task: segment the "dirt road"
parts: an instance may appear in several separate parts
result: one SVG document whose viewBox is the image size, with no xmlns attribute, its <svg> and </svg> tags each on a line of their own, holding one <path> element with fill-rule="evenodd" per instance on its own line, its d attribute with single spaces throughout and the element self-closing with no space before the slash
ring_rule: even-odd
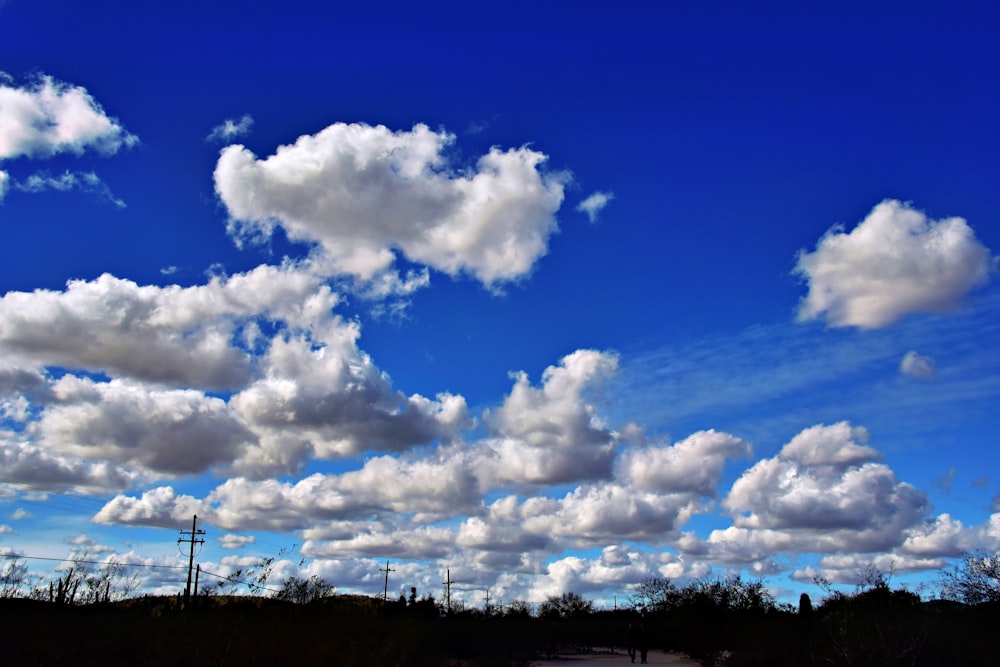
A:
<svg viewBox="0 0 1000 667">
<path fill-rule="evenodd" d="M 586 665 L 591 665 L 603 667 L 631 667 L 632 663 L 627 653 L 623 650 L 619 650 L 614 653 L 604 652 L 585 654 L 572 654 L 560 655 L 557 659 L 532 662 L 532 667 L 582 667 Z M 680 667 L 700 667 L 700 663 L 684 656 L 658 651 L 649 651 L 647 663 L 653 665 Z M 635 662 L 636 666 L 640 664 L 640 659 L 637 654 Z"/>
</svg>

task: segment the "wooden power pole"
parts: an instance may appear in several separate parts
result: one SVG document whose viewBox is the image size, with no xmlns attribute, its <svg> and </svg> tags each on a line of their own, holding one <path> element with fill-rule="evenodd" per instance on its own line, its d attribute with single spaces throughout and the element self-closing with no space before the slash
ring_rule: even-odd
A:
<svg viewBox="0 0 1000 667">
<path fill-rule="evenodd" d="M 446 581 L 442 582 L 446 588 L 446 605 L 447 613 L 450 614 L 451 612 L 451 589 L 450 568 L 446 570 Z"/>
<path fill-rule="evenodd" d="M 192 529 L 189 531 L 181 530 L 180 532 L 182 537 L 178 538 L 178 544 L 185 542 L 189 544 L 189 565 L 184 596 L 185 604 L 190 598 L 190 593 L 191 589 L 194 553 L 196 544 L 203 544 L 205 539 L 198 537 L 205 534 L 204 530 L 197 529 L 197 515 L 193 515 Z"/>
<path fill-rule="evenodd" d="M 389 567 L 389 561 L 387 560 L 385 568 L 380 568 L 380 571 L 385 571 L 385 581 L 383 599 L 384 605 L 387 601 L 387 593 L 388 581 L 389 573 L 395 571 L 395 570 Z"/>
</svg>

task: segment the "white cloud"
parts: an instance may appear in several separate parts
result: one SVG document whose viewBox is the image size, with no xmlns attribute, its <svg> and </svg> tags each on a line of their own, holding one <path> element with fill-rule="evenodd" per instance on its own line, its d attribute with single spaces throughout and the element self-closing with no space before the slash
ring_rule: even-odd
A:
<svg viewBox="0 0 1000 667">
<path fill-rule="evenodd" d="M 935 370 L 934 360 L 928 356 L 922 356 L 911 350 L 905 354 L 900 364 L 900 371 L 905 375 L 920 379 L 927 379 L 934 376 Z"/>
<path fill-rule="evenodd" d="M 942 514 L 937 517 L 912 528 L 907 531 L 905 540 L 899 549 L 899 553 L 908 555 L 934 558 L 947 557 L 955 557 L 974 547 L 975 536 L 973 532 L 964 526 L 960 520 L 954 519 L 948 514 Z"/>
<path fill-rule="evenodd" d="M 559 364 L 544 369 L 541 388 L 532 387 L 525 372 L 515 374 L 515 385 L 502 406 L 485 417 L 498 436 L 487 443 L 495 455 L 495 472 L 500 481 L 549 484 L 610 476 L 615 450 L 615 436 L 600 420 L 594 404 L 588 401 L 588 394 L 617 371 L 618 359 L 614 354 L 588 350 L 579 350 L 564 357 Z"/>
<path fill-rule="evenodd" d="M 895 200 L 886 200 L 875 207 L 855 229 L 846 234 L 840 226 L 830 229 L 817 244 L 815 252 L 800 251 L 795 272 L 809 282 L 809 291 L 800 304 L 798 320 L 809 320 L 824 317 L 828 325 L 876 328 L 889 326 L 907 314 L 922 312 L 939 313 L 955 309 L 972 288 L 987 281 L 991 270 L 991 252 L 979 242 L 964 219 L 956 217 L 935 221 L 907 205 Z"/>
<path fill-rule="evenodd" d="M 446 458 L 405 461 L 390 457 L 377 457 L 366 462 L 360 470 L 334 475 L 313 474 L 295 483 L 282 483 L 272 479 L 255 481 L 242 478 L 230 479 L 212 491 L 206 499 L 212 510 L 213 521 L 230 529 L 239 530 L 261 529 L 278 530 L 313 529 L 315 538 L 322 534 L 328 539 L 344 539 L 336 534 L 343 528 L 320 528 L 332 519 L 338 522 L 413 514 L 418 521 L 433 520 L 476 509 L 483 491 L 468 460 L 455 456 Z"/>
<path fill-rule="evenodd" d="M 168 474 L 231 468 L 251 476 L 297 471 L 309 457 L 336 458 L 370 450 L 400 451 L 416 445 L 450 441 L 472 423 L 463 397 L 444 393 L 434 398 L 401 394 L 358 346 L 360 326 L 333 314 L 339 298 L 312 270 L 312 265 L 288 263 L 280 267 L 262 266 L 246 273 L 211 278 L 207 284 L 187 288 L 143 286 L 105 274 L 94 281 L 71 281 L 65 291 L 9 292 L 0 299 L 0 350 L 7 359 L 0 365 L 0 405 L 6 418 L 24 421 L 37 414 L 26 430 L 37 446 Z M 71 368 L 111 375 L 111 382 L 94 382 L 69 375 L 50 386 L 37 368 Z M 207 396 L 205 392 L 218 388 L 236 390 L 227 400 Z M 277 330 L 267 338 L 262 327 Z"/>
<path fill-rule="evenodd" d="M 591 223 L 594 223 L 605 206 L 614 198 L 614 194 L 610 192 L 595 191 L 577 205 L 576 210 L 585 213 L 588 217 Z"/>
<path fill-rule="evenodd" d="M 0 397 L 7 396 L 16 396 L 20 394 L 26 394 L 34 396 L 43 396 L 49 394 L 48 382 L 45 376 L 37 369 L 22 365 L 16 365 L 9 359 L 0 360 Z"/>
<path fill-rule="evenodd" d="M 793 579 L 804 582 L 813 582 L 819 577 L 834 584 L 859 585 L 869 583 L 865 578 L 872 571 L 890 575 L 939 569 L 946 564 L 942 559 L 924 558 L 892 554 L 833 554 L 822 557 L 819 562 L 819 569 L 811 566 L 795 571 L 789 576 Z"/>
<path fill-rule="evenodd" d="M 33 517 L 32 513 L 22 508 L 18 508 L 12 513 L 11 518 L 15 520 L 21 520 Z"/>
<path fill-rule="evenodd" d="M 204 388 L 231 388 L 245 385 L 251 374 L 249 355 L 233 341 L 240 324 L 263 314 L 299 327 L 320 324 L 332 318 L 330 310 L 337 300 L 315 277 L 295 266 L 261 266 L 249 272 L 228 277 L 213 277 L 208 284 L 189 288 L 146 286 L 105 274 L 93 281 L 70 280 L 65 291 L 8 292 L 0 300 L 0 350 L 9 356 L 42 364 L 109 372 L 148 381 L 173 383 Z"/>
<path fill-rule="evenodd" d="M 177 495 L 171 486 L 153 488 L 143 493 L 140 499 L 122 495 L 118 495 L 107 503 L 92 519 L 94 523 L 149 526 L 175 529 L 188 523 L 193 515 L 206 516 L 206 508 L 202 501 L 186 495 Z"/>
<path fill-rule="evenodd" d="M 794 437 L 780 452 L 779 458 L 808 466 L 833 466 L 839 470 L 855 465 L 879 459 L 880 455 L 877 451 L 866 444 L 870 436 L 864 427 L 852 427 L 847 421 L 829 426 L 819 425 L 807 428 Z"/>
<path fill-rule="evenodd" d="M 248 545 L 254 544 L 256 540 L 255 536 L 239 535 L 231 534 L 227 534 L 217 538 L 222 549 L 233 550 L 242 548 Z"/>
<path fill-rule="evenodd" d="M 4 524 L 0 524 L 0 535 L 5 534 L 12 534 L 16 532 L 8 525 Z"/>
<path fill-rule="evenodd" d="M 461 546 L 488 551 L 546 550 L 556 552 L 566 545 L 581 547 L 601 546 L 611 540 L 644 540 L 662 544 L 676 537 L 676 533 L 694 514 L 706 510 L 701 499 L 715 497 L 726 459 L 748 455 L 749 445 L 728 434 L 702 431 L 672 446 L 649 447 L 624 456 L 614 479 L 578 486 L 561 498 L 530 497 L 520 502 L 514 495 L 493 501 L 486 517 L 471 517 L 462 524 L 456 539 Z"/>
<path fill-rule="evenodd" d="M 610 540 L 641 540 L 665 544 L 694 514 L 704 510 L 696 495 L 687 493 L 662 493 L 642 492 L 617 483 L 581 485 L 559 500 L 536 498 L 526 500 L 521 511 L 525 528 L 532 533 L 554 535 L 577 547 L 589 547 L 598 546 Z"/>
<path fill-rule="evenodd" d="M 841 552 L 846 551 L 868 552 L 892 549 L 903 543 L 906 531 L 919 523 L 929 507 L 926 496 L 907 483 L 900 482 L 886 465 L 875 463 L 879 453 L 865 445 L 867 431 L 841 423 L 830 426 L 815 426 L 801 432 L 773 458 L 761 460 L 743 474 L 734 484 L 723 505 L 734 514 L 734 525 L 726 529 L 713 531 L 704 545 L 692 545 L 696 550 L 706 549 L 713 557 L 734 562 L 758 560 L 783 551 Z"/>
<path fill-rule="evenodd" d="M 662 446 L 648 447 L 626 453 L 622 458 L 623 475 L 642 490 L 668 492 L 689 492 L 712 498 L 727 459 L 750 456 L 751 450 L 749 444 L 731 435 L 714 431 L 701 431 L 669 447 Z"/>
<path fill-rule="evenodd" d="M 435 401 L 418 395 L 407 397 L 392 390 L 389 380 L 356 345 L 359 332 L 357 326 L 337 322 L 327 327 L 317 342 L 302 336 L 275 338 L 263 360 L 264 376 L 231 399 L 231 405 L 260 437 L 260 446 L 251 450 L 237 467 L 248 474 L 258 475 L 267 471 L 296 469 L 309 454 L 328 459 L 356 455 L 368 450 L 397 451 L 438 440 L 449 441 L 469 422 L 464 397 L 441 393 Z"/>
<path fill-rule="evenodd" d="M 99 383 L 67 375 L 52 385 L 56 399 L 28 429 L 37 443 L 47 448 L 81 458 L 103 460 L 163 473 L 180 474 L 198 473 L 214 466 L 229 465 L 255 438 L 222 399 L 206 396 L 199 391 L 151 389 L 133 382 L 120 380 Z"/>
<path fill-rule="evenodd" d="M 249 114 L 245 114 L 238 119 L 227 119 L 219 125 L 213 128 L 206 138 L 209 141 L 219 141 L 226 142 L 246 135 L 250 133 L 253 123 L 253 119 Z"/>
<path fill-rule="evenodd" d="M 26 422 L 29 416 L 29 410 L 30 404 L 26 397 L 22 396 L 17 396 L 12 399 L 0 399 L 0 420 L 5 419 L 17 422 Z"/>
<path fill-rule="evenodd" d="M 374 556 L 413 559 L 443 558 L 452 552 L 453 533 L 445 528 L 423 526 L 410 529 L 398 530 L 391 533 L 375 532 L 362 532 L 342 540 L 332 540 L 321 543 L 306 541 L 302 548 L 303 554 L 311 557 L 330 558 L 344 558 L 366 556 Z"/>
<path fill-rule="evenodd" d="M 71 491 L 84 494 L 93 493 L 102 494 L 128 488 L 143 480 L 142 475 L 122 467 L 103 462 L 91 463 L 78 458 L 58 454 L 38 446 L 23 438 L 0 432 L 0 482 L 24 485 L 39 491 Z"/>
<path fill-rule="evenodd" d="M 562 203 L 566 174 L 542 172 L 541 167 L 547 156 L 525 147 L 503 151 L 496 147 L 480 158 L 475 168 L 462 170 L 451 165 L 443 152 L 455 137 L 417 124 L 411 131 L 393 132 L 383 126 L 336 123 L 314 135 L 301 136 L 293 145 L 279 147 L 275 154 L 261 161 L 242 145 L 228 146 L 222 151 L 215 170 L 216 191 L 230 212 L 232 233 L 242 240 L 269 237 L 275 225 L 282 225 L 290 239 L 321 245 L 329 261 L 330 274 L 350 275 L 366 283 L 393 269 L 397 251 L 411 261 L 453 275 L 467 273 L 491 288 L 527 275 L 547 249 L 548 239 L 558 228 L 554 215 Z"/>
<path fill-rule="evenodd" d="M 126 208 L 125 202 L 113 194 L 108 186 L 93 172 L 73 172 L 67 171 L 57 177 L 51 176 L 45 173 L 36 173 L 23 180 L 14 184 L 15 188 L 21 191 L 32 193 L 37 193 L 49 190 L 64 192 L 78 190 L 92 194 L 99 199 L 109 202 L 118 208 Z"/>
<path fill-rule="evenodd" d="M 21 88 L 12 86 L 6 78 L 0 78 L 0 160 L 21 156 L 45 157 L 62 152 L 81 153 L 89 147 L 107 155 L 114 153 L 123 146 L 129 147 L 137 143 L 138 139 L 129 133 L 114 119 L 108 116 L 85 88 L 59 82 L 49 76 L 42 75 L 31 85 Z"/>
</svg>

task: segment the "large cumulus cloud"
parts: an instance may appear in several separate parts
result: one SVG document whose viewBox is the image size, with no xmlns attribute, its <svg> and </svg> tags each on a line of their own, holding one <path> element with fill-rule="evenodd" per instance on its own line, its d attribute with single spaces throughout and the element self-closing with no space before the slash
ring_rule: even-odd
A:
<svg viewBox="0 0 1000 667">
<path fill-rule="evenodd" d="M 240 239 L 269 236 L 278 224 L 291 239 L 319 245 L 331 263 L 330 272 L 353 276 L 366 283 L 387 274 L 400 252 L 407 260 L 453 275 L 465 272 L 491 287 L 526 275 L 547 250 L 549 237 L 558 229 L 554 216 L 562 202 L 566 174 L 544 172 L 545 155 L 525 147 L 507 150 L 494 148 L 480 158 L 474 168 L 462 169 L 451 164 L 444 150 L 454 141 L 453 135 L 417 124 L 409 131 L 393 131 L 383 126 L 337 123 L 313 135 L 301 136 L 294 144 L 279 147 L 274 155 L 261 160 L 240 144 L 223 148 L 215 170 L 216 191 L 230 212 L 232 230 Z"/>
<path fill-rule="evenodd" d="M 617 356 L 611 353 L 588 350 L 579 350 L 564 357 L 558 365 L 547 367 L 543 374 L 541 387 L 532 386 L 527 375 L 522 372 L 515 374 L 515 384 L 502 406 L 488 415 L 487 420 L 497 435 L 487 443 L 492 453 L 491 467 L 500 482 L 550 484 L 609 476 L 614 461 L 616 436 L 601 420 L 590 394 L 617 371 Z"/>
<path fill-rule="evenodd" d="M 250 357 L 237 337 L 241 325 L 261 316 L 305 327 L 328 319 L 336 298 L 308 272 L 292 266 L 281 267 L 263 266 L 240 275 L 213 277 L 207 284 L 189 287 L 144 285 L 105 274 L 92 281 L 71 280 L 64 291 L 7 292 L 0 300 L 0 352 L 43 365 L 68 367 L 134 378 L 138 380 L 211 389 L 241 387 L 251 378 Z"/>
<path fill-rule="evenodd" d="M 908 530 L 919 524 L 930 507 L 926 496 L 908 483 L 900 481 L 889 467 L 879 462 L 879 452 L 867 445 L 868 434 L 865 429 L 842 422 L 837 424 L 813 426 L 796 435 L 775 457 L 761 460 L 740 476 L 722 503 L 734 516 L 733 526 L 713 531 L 705 542 L 695 540 L 688 548 L 727 562 L 762 561 L 782 552 L 865 553 L 891 550 L 903 544 Z"/>
<path fill-rule="evenodd" d="M 865 219 L 848 233 L 838 226 L 828 230 L 812 252 L 800 251 L 795 271 L 809 284 L 809 292 L 800 305 L 798 316 L 801 321 L 823 317 L 830 326 L 887 327 L 909 313 L 939 313 L 954 309 L 972 288 L 987 281 L 991 268 L 991 253 L 976 238 L 974 232 L 964 219 L 957 217 L 935 220 L 899 201 L 886 200 L 875 207 Z"/>
</svg>

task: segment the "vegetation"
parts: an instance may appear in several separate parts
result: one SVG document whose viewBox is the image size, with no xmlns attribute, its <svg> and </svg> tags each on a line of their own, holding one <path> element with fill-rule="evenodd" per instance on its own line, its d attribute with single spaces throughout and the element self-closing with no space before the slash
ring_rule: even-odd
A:
<svg viewBox="0 0 1000 667">
<path fill-rule="evenodd" d="M 981 550 L 967 553 L 959 565 L 945 571 L 942 586 L 943 597 L 972 605 L 990 602 L 996 603 L 1000 602 L 1000 553 L 991 553 Z"/>
<path fill-rule="evenodd" d="M 824 581 L 817 582 L 825 594 L 817 604 L 804 594 L 796 607 L 778 604 L 761 581 L 735 577 L 676 583 L 666 578 L 650 578 L 634 586 L 627 608 L 603 611 L 575 592 L 550 597 L 536 607 L 521 600 L 480 610 L 453 604 L 451 613 L 431 595 L 418 596 L 416 589 L 384 604 L 381 598 L 336 594 L 333 584 L 317 577 L 293 577 L 271 585 L 272 561 L 242 571 L 223 586 L 208 587 L 216 594 L 196 597 L 185 604 L 182 597 L 133 597 L 132 581 L 121 567 L 95 566 L 84 559 L 66 564 L 49 583 L 32 577 L 22 559 L 8 559 L 0 570 L 0 609 L 6 619 L 5 660 L 8 664 L 117 663 L 169 664 L 184 656 L 199 663 L 294 664 L 308 663 L 421 665 L 526 665 L 536 658 L 561 652 L 616 648 L 621 653 L 629 626 L 640 629 L 652 649 L 684 653 L 707 665 L 903 665 L 925 667 L 993 664 L 994 650 L 991 631 L 1000 619 L 995 556 L 977 551 L 944 575 L 941 600 L 924 601 L 912 591 L 892 587 L 891 575 L 872 569 L 862 573 L 862 583 L 851 593 L 836 591 Z M 256 595 L 220 595 L 219 590 L 252 581 Z"/>
</svg>

